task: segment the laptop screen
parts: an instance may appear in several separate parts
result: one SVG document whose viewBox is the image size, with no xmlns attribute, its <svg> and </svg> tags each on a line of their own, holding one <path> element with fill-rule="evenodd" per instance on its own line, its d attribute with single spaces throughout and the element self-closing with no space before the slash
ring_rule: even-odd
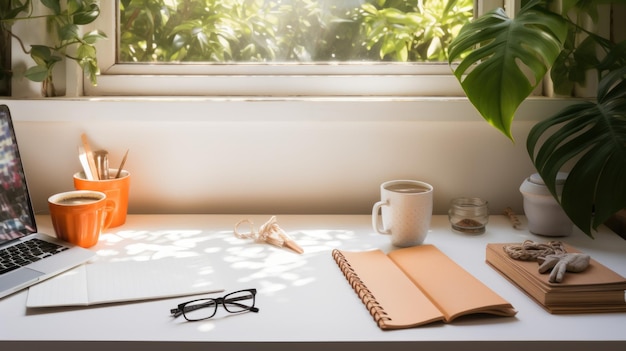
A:
<svg viewBox="0 0 626 351">
<path fill-rule="evenodd" d="M 36 231 L 36 227 L 25 178 L 23 166 L 20 157 L 9 110 L 6 105 L 0 105 L 0 245 L 7 241 L 21 237 Z"/>
</svg>

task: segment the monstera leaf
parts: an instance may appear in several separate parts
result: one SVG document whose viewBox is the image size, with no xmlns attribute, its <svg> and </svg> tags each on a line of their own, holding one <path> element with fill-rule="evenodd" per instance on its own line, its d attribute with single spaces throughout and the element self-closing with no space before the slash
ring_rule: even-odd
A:
<svg viewBox="0 0 626 351">
<path fill-rule="evenodd" d="M 533 0 L 512 19 L 508 17 L 502 9 L 497 9 L 464 26 L 449 48 L 449 62 L 456 76 L 470 101 L 487 122 L 502 132 L 512 140 L 511 125 L 515 112 L 521 103 L 528 97 L 541 81 L 559 55 L 567 36 L 568 24 L 558 15 L 536 6 L 537 2 Z"/>
<path fill-rule="evenodd" d="M 531 129 L 527 141 L 527 149 L 538 172 L 573 223 L 589 236 L 593 237 L 592 231 L 619 210 L 626 208 L 626 67 L 607 73 L 599 83 L 597 101 L 582 102 L 565 108 L 559 113 L 537 124 Z M 573 166 L 564 185 L 560 199 L 556 195 L 556 174 L 567 164 L 573 162 Z"/>
</svg>

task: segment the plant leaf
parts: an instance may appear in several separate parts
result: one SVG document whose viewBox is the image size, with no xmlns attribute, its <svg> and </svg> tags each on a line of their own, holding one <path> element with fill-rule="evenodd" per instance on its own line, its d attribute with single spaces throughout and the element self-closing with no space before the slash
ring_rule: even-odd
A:
<svg viewBox="0 0 626 351">
<path fill-rule="evenodd" d="M 560 17 L 551 12 L 531 7 L 524 7 L 514 19 L 508 18 L 503 9 L 497 9 L 464 26 L 460 33 L 450 45 L 449 54 L 449 62 L 452 67 L 455 61 L 468 53 L 460 62 L 454 71 L 468 98 L 487 122 L 502 132 L 512 140 L 511 125 L 515 113 L 520 104 L 528 97 L 540 82 L 560 53 L 567 34 L 567 23 Z"/>
<path fill-rule="evenodd" d="M 19 14 L 20 12 L 29 10 L 28 9 L 29 3 L 25 2 L 14 8 L 0 8 L 0 19 L 4 21 L 7 21 L 16 18 Z"/>
<path fill-rule="evenodd" d="M 527 142 L 527 148 L 535 167 L 554 196 L 561 204 L 566 214 L 583 232 L 592 237 L 592 231 L 618 211 L 626 207 L 626 67 L 608 73 L 600 82 L 598 88 L 597 102 L 582 102 L 567 107 L 557 114 L 536 124 L 531 130 Z M 559 199 L 556 193 L 556 174 L 570 162 L 574 162 Z M 546 139 L 540 144 L 542 138 Z"/>
<path fill-rule="evenodd" d="M 60 0 L 41 0 L 41 3 L 46 7 L 52 10 L 55 15 L 57 15 L 61 13 L 61 9 Z"/>
<path fill-rule="evenodd" d="M 91 4 L 86 8 L 82 8 L 78 11 L 72 14 L 73 23 L 79 25 L 83 25 L 88 24 L 96 20 L 100 13 L 99 5 L 95 4 Z"/>
<path fill-rule="evenodd" d="M 31 67 L 26 70 L 24 74 L 26 78 L 32 81 L 37 82 L 42 82 L 48 77 L 49 73 L 49 69 L 44 65 L 37 65 Z"/>
<path fill-rule="evenodd" d="M 65 42 L 66 41 L 71 41 L 75 40 L 79 37 L 79 33 L 80 31 L 78 26 L 73 24 L 68 24 L 63 26 L 58 29 L 58 35 L 60 40 Z"/>
<path fill-rule="evenodd" d="M 30 55 L 33 60 L 39 66 L 44 66 L 49 68 L 49 70 L 53 66 L 58 62 L 62 60 L 62 58 L 56 55 L 54 55 L 49 47 L 41 45 L 31 45 L 31 51 Z"/>
<path fill-rule="evenodd" d="M 105 33 L 99 30 L 94 30 L 88 33 L 87 33 L 83 36 L 82 40 L 89 44 L 94 44 L 99 40 L 103 39 L 107 39 L 107 37 Z"/>
<path fill-rule="evenodd" d="M 37 65 L 45 65 L 46 62 L 50 60 L 52 56 L 52 52 L 48 46 L 40 45 L 32 45 L 31 48 L 30 55 Z"/>
</svg>

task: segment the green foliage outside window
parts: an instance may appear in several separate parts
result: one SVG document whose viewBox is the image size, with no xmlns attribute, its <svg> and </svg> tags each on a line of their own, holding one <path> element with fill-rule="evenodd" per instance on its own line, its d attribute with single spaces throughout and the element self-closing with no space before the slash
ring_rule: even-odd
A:
<svg viewBox="0 0 626 351">
<path fill-rule="evenodd" d="M 295 62 L 440 62 L 447 60 L 447 47 L 463 25 L 472 18 L 473 0 L 177 0 L 120 0 L 120 39 L 119 58 L 121 62 Z"/>
</svg>

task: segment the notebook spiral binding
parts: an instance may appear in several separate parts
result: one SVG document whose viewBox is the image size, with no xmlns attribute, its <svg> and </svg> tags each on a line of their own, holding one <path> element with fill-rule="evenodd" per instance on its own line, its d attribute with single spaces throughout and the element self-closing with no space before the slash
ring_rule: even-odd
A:
<svg viewBox="0 0 626 351">
<path fill-rule="evenodd" d="M 386 323 L 384 322 L 392 319 L 388 316 L 384 309 L 378 302 L 375 297 L 353 269 L 342 253 L 336 249 L 332 251 L 332 255 L 337 264 L 349 283 L 363 302 L 377 324 L 381 327 Z"/>
</svg>

